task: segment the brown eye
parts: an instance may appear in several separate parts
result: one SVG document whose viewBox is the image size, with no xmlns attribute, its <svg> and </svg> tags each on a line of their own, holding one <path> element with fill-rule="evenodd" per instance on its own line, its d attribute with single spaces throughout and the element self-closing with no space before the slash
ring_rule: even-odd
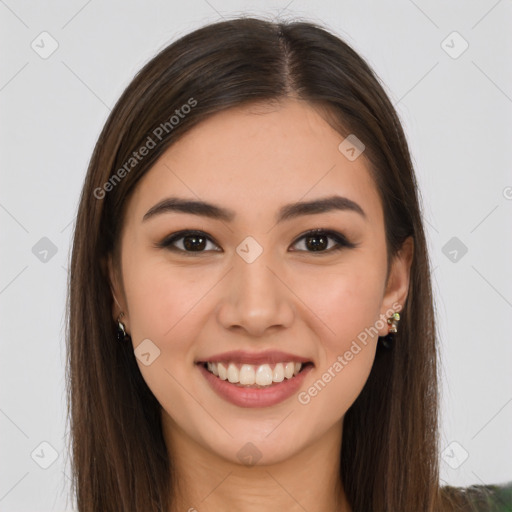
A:
<svg viewBox="0 0 512 512">
<path fill-rule="evenodd" d="M 301 236 L 294 244 L 295 246 L 302 242 L 304 249 L 299 249 L 301 252 L 311 252 L 328 253 L 345 248 L 354 248 L 356 245 L 348 241 L 345 236 L 334 231 L 317 229 L 308 232 Z M 330 244 L 333 240 L 334 243 Z"/>
<path fill-rule="evenodd" d="M 195 253 L 197 254 L 209 252 L 222 252 L 218 245 L 207 235 L 203 232 L 199 231 L 184 230 L 173 234 L 156 245 L 160 248 L 165 248 L 172 251 L 191 254 Z M 302 244 L 303 248 L 292 250 L 295 251 L 325 254 L 345 248 L 352 248 L 358 246 L 348 241 L 345 236 L 338 232 L 327 230 L 318 229 L 307 232 L 294 242 L 294 246 Z"/>
<path fill-rule="evenodd" d="M 180 231 L 182 232 L 175 233 L 157 245 L 160 247 L 175 251 L 194 253 L 209 252 L 212 250 L 216 252 L 220 252 L 216 249 L 207 248 L 209 243 L 214 246 L 218 247 L 205 233 L 197 231 Z"/>
</svg>

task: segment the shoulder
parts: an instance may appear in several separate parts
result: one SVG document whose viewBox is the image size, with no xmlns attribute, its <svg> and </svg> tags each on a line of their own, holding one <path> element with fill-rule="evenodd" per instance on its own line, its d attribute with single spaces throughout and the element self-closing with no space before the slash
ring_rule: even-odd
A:
<svg viewBox="0 0 512 512">
<path fill-rule="evenodd" d="M 445 486 L 440 489 L 442 507 L 440 512 L 512 512 L 512 481 L 504 484 L 488 485 L 473 485 L 465 488 L 459 487 Z"/>
</svg>

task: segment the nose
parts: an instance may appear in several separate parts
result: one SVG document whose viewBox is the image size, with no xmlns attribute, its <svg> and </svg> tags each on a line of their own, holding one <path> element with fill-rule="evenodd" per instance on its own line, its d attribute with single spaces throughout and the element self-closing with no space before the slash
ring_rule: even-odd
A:
<svg viewBox="0 0 512 512">
<path fill-rule="evenodd" d="M 261 337 L 271 331 L 287 328 L 292 324 L 295 312 L 293 301 L 294 296 L 286 280 L 283 270 L 276 261 L 270 257 L 270 251 L 264 251 L 259 257 L 250 264 L 240 257 L 235 256 L 232 268 L 224 281 L 221 303 L 217 310 L 217 319 L 225 329 L 243 331 L 252 337 Z"/>
</svg>

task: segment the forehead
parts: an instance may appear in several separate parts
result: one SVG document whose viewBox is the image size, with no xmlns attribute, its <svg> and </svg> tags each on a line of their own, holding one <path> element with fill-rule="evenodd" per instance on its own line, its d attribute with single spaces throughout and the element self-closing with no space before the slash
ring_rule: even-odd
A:
<svg viewBox="0 0 512 512">
<path fill-rule="evenodd" d="M 278 103 L 257 104 L 232 108 L 215 114 L 194 127 L 168 149 L 140 181 L 132 198 L 133 204 L 129 211 L 136 210 L 139 217 L 160 200 L 171 194 L 207 201 L 234 209 L 239 218 L 255 219 L 272 216 L 283 203 L 309 200 L 335 194 L 345 196 L 361 205 L 372 222 L 382 222 L 382 212 L 379 196 L 363 154 L 351 162 L 338 148 L 344 137 L 332 128 L 314 107 L 303 101 L 288 99 Z"/>
</svg>

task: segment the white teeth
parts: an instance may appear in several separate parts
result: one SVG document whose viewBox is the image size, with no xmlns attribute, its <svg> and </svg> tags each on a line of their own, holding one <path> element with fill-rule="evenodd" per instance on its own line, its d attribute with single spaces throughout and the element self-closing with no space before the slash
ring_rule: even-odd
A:
<svg viewBox="0 0 512 512">
<path fill-rule="evenodd" d="M 263 386 L 270 386 L 273 382 L 276 383 L 282 382 L 285 378 L 290 379 L 301 371 L 303 364 L 298 362 L 276 363 L 273 369 L 271 364 L 256 365 L 246 364 L 238 365 L 234 363 L 224 363 L 208 362 L 207 367 L 208 371 L 217 376 L 222 380 L 228 380 L 230 383 L 248 386 L 256 385 Z"/>
<path fill-rule="evenodd" d="M 284 368 L 282 363 L 277 363 L 274 369 L 273 376 L 272 378 L 273 382 L 282 382 L 284 379 Z"/>
<path fill-rule="evenodd" d="M 230 363 L 227 370 L 227 378 L 229 382 L 234 383 L 240 382 L 239 381 L 239 371 L 237 367 L 232 363 Z"/>
<path fill-rule="evenodd" d="M 273 373 L 268 364 L 264 364 L 259 366 L 256 372 L 256 384 L 263 386 L 267 386 L 272 384 L 272 379 Z"/>
<path fill-rule="evenodd" d="M 255 370 L 253 366 L 247 364 L 243 364 L 240 370 L 239 376 L 239 380 L 240 384 L 247 385 L 252 385 L 255 383 L 256 379 L 255 374 Z"/>
<path fill-rule="evenodd" d="M 226 380 L 227 378 L 227 372 L 226 367 L 221 363 L 216 364 L 220 380 Z M 212 363 L 212 365 L 215 365 L 215 363 Z"/>
<path fill-rule="evenodd" d="M 285 378 L 289 379 L 293 377 L 295 366 L 293 362 L 289 362 L 288 364 L 287 362 L 284 368 L 284 372 Z"/>
</svg>

